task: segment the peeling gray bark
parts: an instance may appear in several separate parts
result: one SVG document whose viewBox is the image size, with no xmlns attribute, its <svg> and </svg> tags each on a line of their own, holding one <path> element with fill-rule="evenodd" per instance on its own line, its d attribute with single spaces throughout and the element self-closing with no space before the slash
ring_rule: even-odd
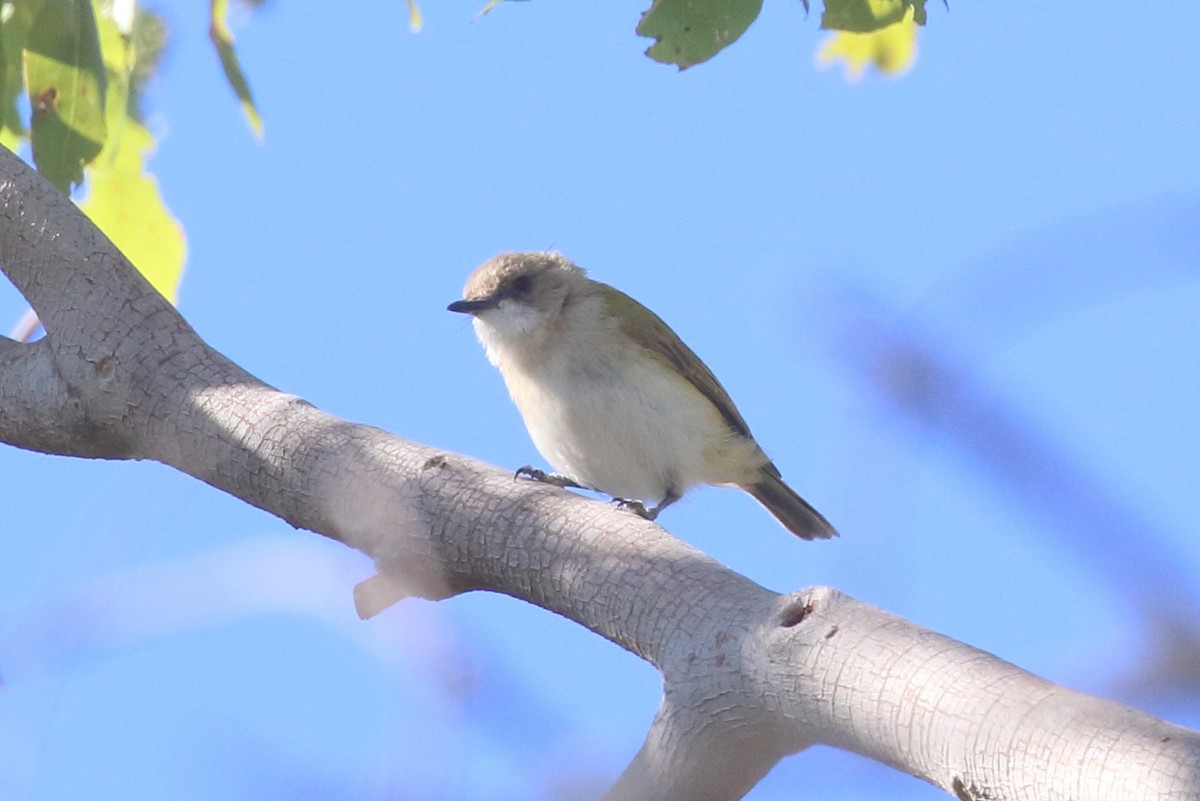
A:
<svg viewBox="0 0 1200 801">
<path fill-rule="evenodd" d="M 185 321 L 66 200 L 7 151 L 0 150 L 0 266 L 40 315 L 48 336 L 28 345 L 0 337 L 0 442 L 65 456 L 158 460 L 301 527 L 340 541 L 373 557 L 381 573 L 355 589 L 355 602 L 364 618 L 411 594 L 439 599 L 474 589 L 506 593 L 567 617 L 653 663 L 663 674 L 664 700 L 643 746 L 607 799 L 718 801 L 740 798 L 782 757 L 818 743 L 856 751 L 929 781 L 959 799 L 1038 799 L 1042 801 L 1200 799 L 1200 735 L 1127 708 L 1056 686 L 1001 660 L 824 587 L 779 596 L 720 565 L 649 522 L 554 488 L 515 480 L 509 472 L 329 416 L 300 399 L 273 389 L 207 346 Z"/>
</svg>

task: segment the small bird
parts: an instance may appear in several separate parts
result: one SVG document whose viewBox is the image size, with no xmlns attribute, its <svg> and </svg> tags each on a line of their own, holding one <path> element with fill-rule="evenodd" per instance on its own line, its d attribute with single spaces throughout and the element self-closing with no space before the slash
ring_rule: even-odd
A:
<svg viewBox="0 0 1200 801">
<path fill-rule="evenodd" d="M 827 520 L 783 481 L 779 471 L 759 447 L 739 411 L 711 371 L 657 315 L 621 291 L 587 277 L 586 272 L 556 252 L 503 253 L 480 266 L 467 280 L 463 299 L 450 304 L 447 310 L 469 314 L 490 362 L 499 369 L 536 447 L 557 473 L 522 467 L 517 474 L 561 486 L 591 489 L 611 496 L 621 505 L 651 520 L 697 484 L 736 485 L 751 494 L 788 529 L 804 539 L 829 538 L 838 534 Z"/>
</svg>

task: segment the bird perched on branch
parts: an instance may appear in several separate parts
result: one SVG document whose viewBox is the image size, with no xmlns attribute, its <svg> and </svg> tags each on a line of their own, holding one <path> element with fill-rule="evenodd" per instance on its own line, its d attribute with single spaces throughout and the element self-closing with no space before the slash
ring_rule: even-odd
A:
<svg viewBox="0 0 1200 801">
<path fill-rule="evenodd" d="M 711 371 L 658 316 L 618 289 L 588 278 L 586 272 L 556 252 L 504 253 L 483 264 L 468 278 L 463 299 L 450 304 L 448 310 L 469 314 L 490 361 L 499 369 L 536 447 L 557 473 L 523 466 L 518 474 L 560 486 L 586 488 L 608 494 L 624 506 L 651 520 L 697 484 L 734 485 L 746 490 L 792 532 L 805 539 L 836 537 L 830 522 L 781 480 L 780 472 L 759 447 L 739 411 Z"/>
</svg>

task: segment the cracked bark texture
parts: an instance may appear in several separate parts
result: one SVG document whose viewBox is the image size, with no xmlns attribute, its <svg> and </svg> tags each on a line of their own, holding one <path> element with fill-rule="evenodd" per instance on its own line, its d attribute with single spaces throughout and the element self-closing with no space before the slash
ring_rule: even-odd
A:
<svg viewBox="0 0 1200 801">
<path fill-rule="evenodd" d="M 45 322 L 46 337 L 28 345 L 0 337 L 0 442 L 65 456 L 161 461 L 302 528 L 330 537 L 373 557 L 380 573 L 354 590 L 359 612 L 366 618 L 407 595 L 441 598 L 476 589 L 509 594 L 569 618 L 654 664 L 663 675 L 664 698 L 642 748 L 605 798 L 694 801 L 739 799 L 782 757 L 818 743 L 853 750 L 925 779 L 958 799 L 1038 799 L 1042 801 L 1200 799 L 1200 735 L 1125 707 L 1058 687 L 997 658 L 883 612 L 826 587 L 778 595 L 729 570 L 646 521 L 551 487 L 515 481 L 507 471 L 331 417 L 302 400 L 266 385 L 212 349 L 71 204 L 9 152 L 0 150 L 0 266 Z"/>
</svg>

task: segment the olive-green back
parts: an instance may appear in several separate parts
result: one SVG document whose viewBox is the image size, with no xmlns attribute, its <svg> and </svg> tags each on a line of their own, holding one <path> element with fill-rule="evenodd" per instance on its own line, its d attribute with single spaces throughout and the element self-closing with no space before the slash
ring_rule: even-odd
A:
<svg viewBox="0 0 1200 801">
<path fill-rule="evenodd" d="M 605 284 L 599 284 L 609 311 L 620 321 L 623 332 L 654 357 L 661 360 L 682 375 L 713 404 L 734 432 L 752 439 L 748 426 L 726 391 L 712 372 L 666 323 L 653 312 L 620 290 Z"/>
</svg>

